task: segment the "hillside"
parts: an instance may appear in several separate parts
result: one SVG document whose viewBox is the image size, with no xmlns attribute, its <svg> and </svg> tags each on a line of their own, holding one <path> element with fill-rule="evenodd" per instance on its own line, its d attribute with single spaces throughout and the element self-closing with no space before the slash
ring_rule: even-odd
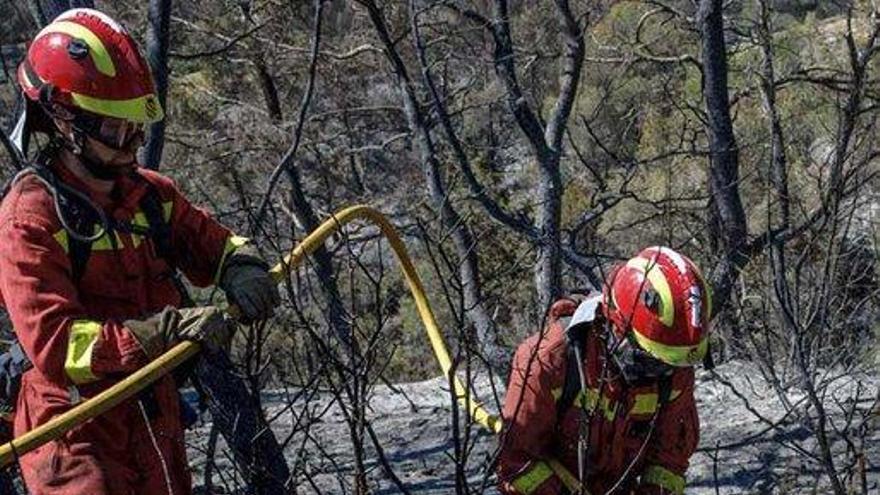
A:
<svg viewBox="0 0 880 495">
<path fill-rule="evenodd" d="M 821 494 L 830 492 L 818 467 L 807 458 L 817 447 L 802 422 L 787 416 L 765 381 L 746 362 L 729 362 L 716 368 L 717 375 L 736 389 L 737 393 L 707 372 L 698 373 L 697 398 L 702 430 L 699 451 L 694 455 L 688 474 L 687 495 L 740 494 Z M 387 461 L 410 493 L 440 495 L 454 492 L 454 463 L 450 461 L 454 448 L 449 420 L 451 412 L 443 379 L 395 385 L 394 389 L 377 385 L 370 402 L 369 419 L 382 443 Z M 352 460 L 346 438 L 348 431 L 337 406 L 331 404 L 327 395 L 321 393 L 308 403 L 308 407 L 321 412 L 320 420 L 309 429 L 310 441 L 322 446 L 321 452 L 298 459 L 295 446 L 288 449 L 290 466 L 301 465 L 297 493 L 349 493 Z M 868 460 L 867 478 L 868 494 L 880 490 L 880 467 L 875 463 L 880 457 L 880 404 L 875 394 L 880 381 L 880 374 L 872 374 L 838 378 L 826 392 L 833 397 L 849 397 L 859 385 L 864 391 L 853 419 L 846 418 L 847 405 L 829 412 L 836 427 L 862 428 L 872 432 L 857 444 Z M 466 473 L 473 493 L 496 494 L 490 478 L 486 491 L 479 492 L 485 467 L 496 447 L 495 437 L 477 429 L 472 436 L 473 445 Z M 384 475 L 374 450 L 368 448 L 368 473 L 374 494 L 401 493 Z M 189 433 L 190 452 L 197 477 L 202 473 L 204 458 L 200 453 L 206 445 L 210 418 Z M 277 420 L 275 431 L 279 438 L 285 438 L 306 404 L 298 401 L 292 413 L 282 413 Z M 269 394 L 265 399 L 270 415 L 284 407 L 276 396 Z M 803 392 L 794 385 L 788 388 L 787 399 L 794 403 L 803 399 Z M 218 462 L 218 471 L 229 474 L 229 461 Z M 303 440 L 302 434 L 293 436 L 292 446 L 299 445 Z M 847 448 L 838 436 L 834 450 Z M 478 390 L 486 391 L 488 383 L 478 380 Z M 764 423 L 755 413 L 772 423 Z"/>
</svg>

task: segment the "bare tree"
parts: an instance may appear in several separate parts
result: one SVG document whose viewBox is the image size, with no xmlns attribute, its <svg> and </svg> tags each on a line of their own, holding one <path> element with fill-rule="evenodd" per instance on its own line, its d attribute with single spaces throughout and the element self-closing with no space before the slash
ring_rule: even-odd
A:
<svg viewBox="0 0 880 495">
<path fill-rule="evenodd" d="M 167 110 L 165 118 L 150 125 L 148 136 L 147 140 L 142 151 L 141 160 L 146 167 L 157 170 L 160 166 L 164 144 L 168 116 L 167 107 L 167 97 L 169 77 L 168 55 L 170 40 L 170 19 L 172 4 L 171 0 L 150 0 L 148 10 L 149 27 L 147 36 L 146 53 L 156 87 L 158 101 L 162 108 Z"/>
<path fill-rule="evenodd" d="M 563 187 L 560 170 L 560 161 L 563 155 L 563 140 L 579 83 L 584 57 L 583 27 L 572 11 L 568 0 L 558 0 L 554 2 L 559 22 L 560 34 L 563 40 L 563 52 L 559 72 L 559 91 L 552 111 L 543 124 L 521 87 L 518 77 L 514 44 L 511 34 L 509 8 L 506 0 L 493 0 L 491 19 L 472 9 L 465 9 L 451 3 L 447 5 L 469 20 L 476 23 L 490 33 L 494 44 L 493 58 L 496 75 L 504 88 L 506 101 L 518 125 L 531 147 L 538 165 L 539 177 L 537 196 L 537 212 L 533 228 L 537 238 L 538 259 L 535 268 L 535 283 L 539 307 L 547 307 L 562 291 L 561 263 L 564 253 L 561 242 L 561 202 Z M 484 188 L 469 180 L 471 187 L 487 208 L 487 213 L 503 223 L 511 224 L 509 215 L 500 215 L 501 210 L 487 204 Z"/>
<path fill-rule="evenodd" d="M 460 261 L 459 272 L 462 282 L 468 318 L 475 326 L 478 338 L 489 361 L 496 369 L 504 369 L 507 359 L 497 345 L 494 324 L 486 309 L 482 293 L 477 245 L 466 222 L 451 202 L 444 179 L 428 117 L 423 110 L 417 92 L 417 87 L 397 49 L 388 30 L 383 14 L 372 0 L 364 0 L 360 2 L 368 11 L 370 18 L 383 45 L 386 57 L 390 63 L 403 99 L 404 109 L 411 131 L 415 136 L 428 194 L 444 226 L 451 234 Z M 424 55 L 424 48 L 419 34 L 418 17 L 416 7 L 410 3 L 410 19 L 417 49 Z"/>
<path fill-rule="evenodd" d="M 74 8 L 95 8 L 93 0 L 27 0 L 29 9 L 37 25 L 42 26 L 44 25 L 65 11 Z"/>
<path fill-rule="evenodd" d="M 712 195 L 712 212 L 720 225 L 720 242 L 724 253 L 721 263 L 714 276 L 713 286 L 715 309 L 719 312 L 728 302 L 730 293 L 741 269 L 747 262 L 745 247 L 748 237 L 746 218 L 739 191 L 739 165 L 737 144 L 730 115 L 727 74 L 727 51 L 724 37 L 723 4 L 722 0 L 701 0 L 697 14 L 698 23 L 702 36 L 703 76 L 703 88 L 709 124 L 711 162 L 710 167 L 710 188 Z"/>
</svg>

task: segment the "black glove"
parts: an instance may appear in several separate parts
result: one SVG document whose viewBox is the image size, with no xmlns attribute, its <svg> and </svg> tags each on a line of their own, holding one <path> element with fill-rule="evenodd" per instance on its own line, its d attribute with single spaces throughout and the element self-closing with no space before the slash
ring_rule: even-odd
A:
<svg viewBox="0 0 880 495">
<path fill-rule="evenodd" d="M 228 256 L 224 264 L 220 285 L 229 300 L 241 310 L 242 321 L 247 322 L 266 319 L 273 315 L 275 307 L 280 304 L 280 295 L 276 283 L 269 274 L 269 265 L 260 257 L 255 248 L 246 244 Z"/>
</svg>

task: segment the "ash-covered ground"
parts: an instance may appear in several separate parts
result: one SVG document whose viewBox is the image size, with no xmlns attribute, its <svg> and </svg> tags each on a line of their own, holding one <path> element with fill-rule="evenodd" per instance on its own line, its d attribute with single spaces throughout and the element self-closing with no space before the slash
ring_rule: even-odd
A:
<svg viewBox="0 0 880 495">
<path fill-rule="evenodd" d="M 804 417 L 806 394 L 796 380 L 782 384 L 786 400 L 801 412 L 787 415 L 777 394 L 751 365 L 732 361 L 716 368 L 717 378 L 704 371 L 698 372 L 697 397 L 702 426 L 700 449 L 691 459 L 686 494 L 822 494 L 831 492 L 821 464 L 815 460 L 819 451 L 815 436 L 810 433 L 809 421 Z M 393 472 L 411 494 L 455 494 L 455 473 L 452 413 L 446 381 L 439 378 L 422 382 L 376 387 L 369 403 L 368 418 Z M 331 394 L 318 394 L 307 401 L 300 399 L 289 409 L 284 393 L 277 392 L 264 396 L 275 434 L 281 440 L 291 437 L 285 452 L 291 470 L 296 472 L 296 493 L 352 493 L 354 458 L 349 427 Z M 875 409 L 880 381 L 877 374 L 835 377 L 822 391 L 830 419 L 828 429 L 839 470 L 854 451 L 862 454 L 864 470 L 858 463 L 851 471 L 854 476 L 841 476 L 851 493 L 861 493 L 861 475 L 867 479 L 867 493 L 880 493 L 880 411 Z M 497 494 L 487 468 L 496 447 L 496 437 L 474 426 L 464 475 L 472 493 Z M 372 493 L 387 494 L 402 492 L 388 476 L 368 436 L 366 440 L 365 464 Z M 210 427 L 208 419 L 189 432 L 190 458 L 199 486 L 204 483 L 205 453 Z M 218 445 L 217 466 L 213 478 L 214 493 L 224 493 L 223 486 L 235 487 L 235 472 L 221 439 Z M 478 392 L 490 396 L 488 380 L 478 381 Z M 301 429 L 305 417 L 316 417 L 308 430 Z M 850 444 L 834 430 L 848 433 Z"/>
</svg>

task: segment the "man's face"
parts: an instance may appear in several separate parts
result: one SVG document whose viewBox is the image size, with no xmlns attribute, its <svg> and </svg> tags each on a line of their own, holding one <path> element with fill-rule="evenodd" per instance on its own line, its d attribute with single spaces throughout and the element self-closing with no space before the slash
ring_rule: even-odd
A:
<svg viewBox="0 0 880 495">
<path fill-rule="evenodd" d="M 630 382 L 649 381 L 657 380 L 665 376 L 671 376 L 675 370 L 675 368 L 658 360 L 642 349 L 629 337 L 625 336 L 621 342 L 617 342 L 611 351 L 612 357 L 626 380 Z"/>
</svg>

